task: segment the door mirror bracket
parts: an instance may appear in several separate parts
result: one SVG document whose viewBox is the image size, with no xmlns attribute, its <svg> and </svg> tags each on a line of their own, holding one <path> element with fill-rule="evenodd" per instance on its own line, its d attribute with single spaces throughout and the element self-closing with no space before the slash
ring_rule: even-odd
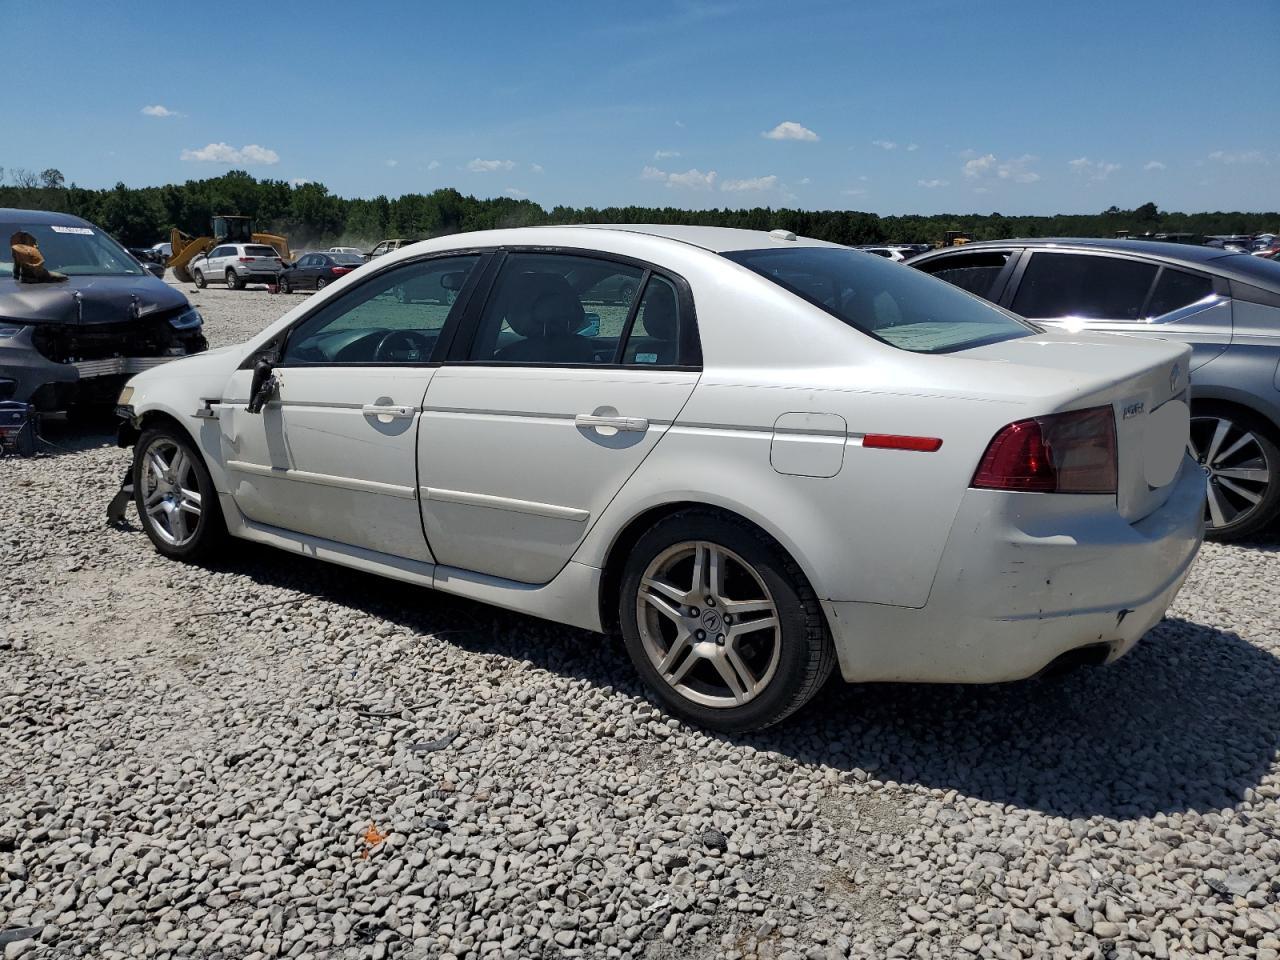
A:
<svg viewBox="0 0 1280 960">
<path fill-rule="evenodd" d="M 265 405 L 275 393 L 278 385 L 278 381 L 273 372 L 274 366 L 272 361 L 264 358 L 257 361 L 255 365 L 250 388 L 250 398 L 246 411 L 252 414 L 260 414 Z"/>
</svg>

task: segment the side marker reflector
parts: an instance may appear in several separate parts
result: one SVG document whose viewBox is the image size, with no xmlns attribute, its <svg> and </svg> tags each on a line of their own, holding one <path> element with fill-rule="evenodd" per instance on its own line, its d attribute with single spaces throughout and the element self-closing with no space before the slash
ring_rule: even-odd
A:
<svg viewBox="0 0 1280 960">
<path fill-rule="evenodd" d="M 941 448 L 943 442 L 941 438 L 914 436 L 877 434 L 866 434 L 863 439 L 862 446 L 872 448 L 902 450 L 925 452 L 934 452 Z"/>
</svg>

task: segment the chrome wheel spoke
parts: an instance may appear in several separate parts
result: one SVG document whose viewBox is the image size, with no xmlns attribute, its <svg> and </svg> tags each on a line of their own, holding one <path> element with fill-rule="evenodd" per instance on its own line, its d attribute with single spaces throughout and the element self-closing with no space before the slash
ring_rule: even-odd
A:
<svg viewBox="0 0 1280 960">
<path fill-rule="evenodd" d="M 664 597 L 651 593 L 640 593 L 640 599 L 672 621 L 679 627 L 683 624 L 684 618 L 683 611 Z"/>
<path fill-rule="evenodd" d="M 779 625 L 778 619 L 774 615 L 762 618 L 733 623 L 727 629 L 727 636 L 732 639 L 764 629 L 777 629 Z"/>
<path fill-rule="evenodd" d="M 1226 525 L 1228 521 L 1224 513 L 1224 503 L 1217 486 L 1210 480 L 1206 480 L 1207 496 L 1207 504 L 1213 526 L 1218 527 Z"/>
<path fill-rule="evenodd" d="M 1232 480 L 1226 478 L 1219 472 L 1218 476 L 1220 486 L 1224 487 L 1247 501 L 1251 504 L 1256 504 L 1260 502 L 1261 498 L 1261 494 L 1247 489 L 1241 486 Z"/>
<path fill-rule="evenodd" d="M 1228 478 L 1265 484 L 1269 482 L 1270 476 L 1269 471 L 1264 467 L 1239 466 L 1217 469 L 1214 473 L 1220 478 Z"/>
<path fill-rule="evenodd" d="M 168 473 L 169 467 L 163 460 L 158 452 L 154 448 L 148 452 L 146 459 L 146 463 L 153 476 L 157 481 L 165 479 Z"/>
<path fill-rule="evenodd" d="M 749 614 L 767 612 L 771 614 L 774 610 L 774 604 L 769 599 L 747 600 L 733 600 L 721 599 L 723 612 L 736 618 Z"/>
<path fill-rule="evenodd" d="M 735 647 L 727 647 L 725 656 L 727 661 L 740 679 L 746 692 L 753 695 L 758 692 L 759 682 L 750 669 L 743 660 Z"/>
<path fill-rule="evenodd" d="M 1231 425 L 1230 421 L 1222 420 L 1218 420 L 1215 430 L 1206 455 L 1206 462 L 1211 464 L 1216 462 L 1218 458 L 1218 452 L 1226 438 L 1229 432 Z"/>
<path fill-rule="evenodd" d="M 746 702 L 749 692 L 747 687 L 738 675 L 726 656 L 717 656 L 711 660 L 715 668 L 729 690 L 734 702 L 740 704 Z"/>
<path fill-rule="evenodd" d="M 1257 441 L 1253 433 L 1246 431 L 1239 439 L 1226 450 L 1221 452 L 1217 457 L 1210 458 L 1210 462 L 1211 466 L 1215 466 L 1219 463 L 1227 460 L 1233 455 L 1251 444 L 1257 446 Z"/>
<path fill-rule="evenodd" d="M 654 577 L 643 578 L 641 585 L 652 593 L 662 596 L 679 604 L 684 604 L 688 602 L 689 594 L 670 583 Z"/>
</svg>

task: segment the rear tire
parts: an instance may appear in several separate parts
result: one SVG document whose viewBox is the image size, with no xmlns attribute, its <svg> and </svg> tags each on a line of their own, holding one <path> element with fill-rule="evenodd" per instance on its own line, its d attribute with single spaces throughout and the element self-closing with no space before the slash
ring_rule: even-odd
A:
<svg viewBox="0 0 1280 960">
<path fill-rule="evenodd" d="M 229 289 L 240 290 L 244 288 L 246 282 L 232 269 L 226 270 L 226 284 Z"/>
<path fill-rule="evenodd" d="M 835 664 L 834 648 L 820 606 L 802 571 L 776 542 L 743 521 L 705 510 L 685 510 L 658 522 L 638 540 L 625 565 L 620 591 L 619 620 L 627 650 L 639 673 L 669 711 L 697 725 L 731 733 L 758 730 L 780 722 L 805 705 L 829 677 Z"/>
<path fill-rule="evenodd" d="M 323 277 L 318 277 L 315 282 L 315 288 L 318 292 L 326 287 L 327 282 Z"/>
<path fill-rule="evenodd" d="M 199 269 L 194 270 L 193 279 L 196 286 L 202 289 L 207 287 L 207 282 L 203 272 Z"/>
<path fill-rule="evenodd" d="M 158 552 L 169 558 L 190 562 L 210 558 L 224 544 L 227 534 L 216 491 L 202 457 L 184 431 L 174 425 L 163 424 L 143 431 L 134 448 L 133 480 L 134 498 L 142 526 Z"/>
<path fill-rule="evenodd" d="M 1194 406 L 1191 418 L 1190 451 L 1206 472 L 1206 538 L 1220 542 L 1229 542 L 1253 537 L 1272 522 L 1280 509 L 1280 445 L 1275 428 L 1267 421 L 1249 411 L 1227 404 L 1202 403 Z"/>
</svg>

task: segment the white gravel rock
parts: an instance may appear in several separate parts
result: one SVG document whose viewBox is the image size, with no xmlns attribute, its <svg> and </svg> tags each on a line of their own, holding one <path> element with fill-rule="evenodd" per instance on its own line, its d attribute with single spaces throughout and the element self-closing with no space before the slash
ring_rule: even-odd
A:
<svg viewBox="0 0 1280 960">
<path fill-rule="evenodd" d="M 110 529 L 102 513 L 129 460 L 104 429 L 48 423 L 44 455 L 0 465 L 0 777 L 0 946 L 8 957 L 306 958 L 387 957 L 1096 957 L 1280 956 L 1280 660 L 1280 555 L 1275 546 L 1206 546 L 1170 616 L 1123 661 L 1107 669 L 998 687 L 832 686 L 798 717 L 763 735 L 726 738 L 684 727 L 649 705 L 618 642 L 243 544 L 215 568 L 161 561 L 138 528 Z M 212 289 L 194 293 L 214 346 L 243 339 L 304 298 Z"/>
</svg>

